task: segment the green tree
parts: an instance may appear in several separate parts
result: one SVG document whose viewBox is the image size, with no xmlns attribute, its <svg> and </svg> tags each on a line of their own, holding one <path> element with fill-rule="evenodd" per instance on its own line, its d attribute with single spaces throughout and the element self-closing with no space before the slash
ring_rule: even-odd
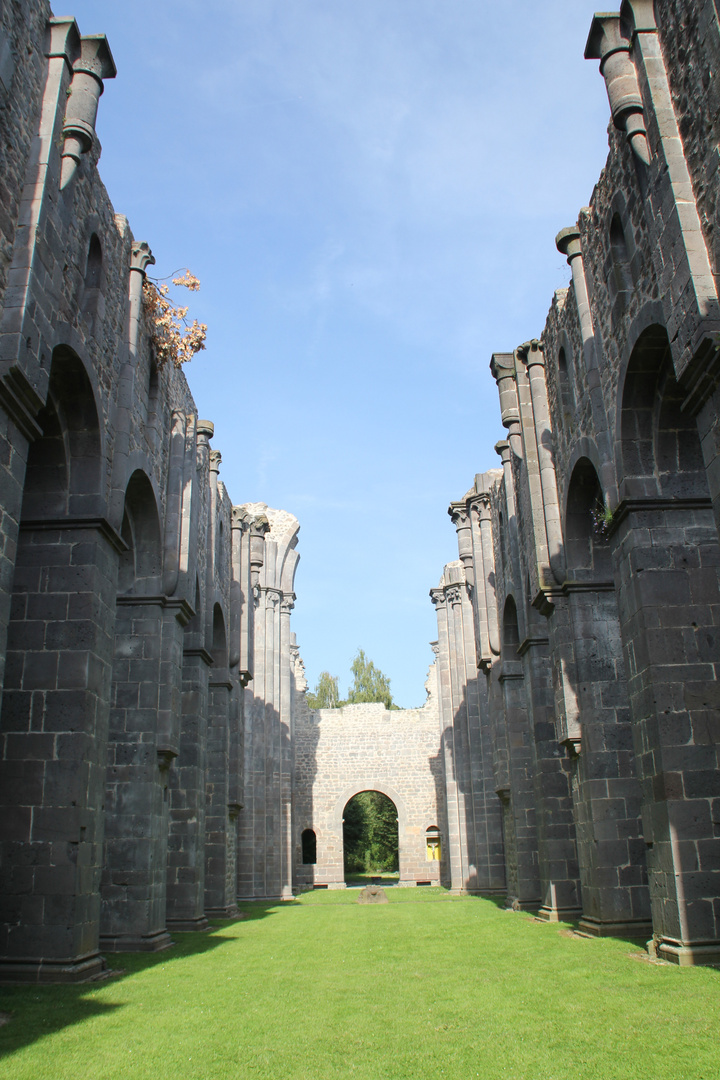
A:
<svg viewBox="0 0 720 1080">
<path fill-rule="evenodd" d="M 321 671 L 314 693 L 310 691 L 307 695 L 308 706 L 313 710 L 329 708 L 338 708 L 342 704 L 339 699 L 338 681 L 338 677 L 330 675 L 328 671 Z"/>
<path fill-rule="evenodd" d="M 354 872 L 380 873 L 384 871 L 394 871 L 398 869 L 398 831 L 396 806 L 388 797 L 377 791 L 364 791 L 352 798 L 346 806 L 343 814 L 345 871 Z"/>
<path fill-rule="evenodd" d="M 353 704 L 377 702 L 384 704 L 387 709 L 398 708 L 393 704 L 390 686 L 390 679 L 381 672 L 366 656 L 363 649 L 359 649 L 351 665 L 354 681 L 348 693 L 347 703 Z"/>
</svg>

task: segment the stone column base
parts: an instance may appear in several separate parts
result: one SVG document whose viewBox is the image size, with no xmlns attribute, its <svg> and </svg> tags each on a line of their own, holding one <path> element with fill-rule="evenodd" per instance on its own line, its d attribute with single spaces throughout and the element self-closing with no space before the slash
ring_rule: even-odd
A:
<svg viewBox="0 0 720 1080">
<path fill-rule="evenodd" d="M 541 903 L 539 899 L 531 900 L 521 900 L 517 898 L 513 898 L 507 897 L 505 903 L 505 909 L 515 911 L 528 912 L 533 914 L 537 914 Z"/>
<path fill-rule="evenodd" d="M 603 921 L 584 915 L 580 920 L 578 927 L 579 931 L 598 937 L 626 937 L 647 939 L 652 933 L 652 921 L 646 920 Z"/>
<path fill-rule="evenodd" d="M 105 936 L 101 935 L 100 944 L 101 949 L 106 952 L 156 952 L 169 948 L 174 944 L 166 928 L 153 934 L 143 935 L 129 935 Z"/>
<path fill-rule="evenodd" d="M 205 908 L 205 916 L 209 919 L 236 919 L 239 913 L 236 903 L 231 903 L 226 906 L 219 908 Z"/>
<path fill-rule="evenodd" d="M 574 922 L 582 918 L 582 908 L 577 907 L 557 908 L 542 906 L 537 913 L 537 917 L 542 920 L 550 922 Z"/>
<path fill-rule="evenodd" d="M 99 953 L 77 960 L 57 960 L 21 958 L 13 959 L 0 957 L 0 984 L 11 983 L 30 983 L 39 984 L 62 983 L 79 983 L 95 979 L 108 967 L 104 959 Z"/>
<path fill-rule="evenodd" d="M 684 945 L 669 941 L 661 941 L 657 946 L 656 952 L 659 958 L 681 966 L 693 966 L 700 965 L 720 967 L 720 942 Z"/>
<path fill-rule="evenodd" d="M 181 919 L 183 918 L 173 919 L 167 919 L 167 929 L 170 933 L 179 932 L 205 931 L 209 929 L 209 924 L 206 917 L 203 915 L 195 918 Z"/>
</svg>

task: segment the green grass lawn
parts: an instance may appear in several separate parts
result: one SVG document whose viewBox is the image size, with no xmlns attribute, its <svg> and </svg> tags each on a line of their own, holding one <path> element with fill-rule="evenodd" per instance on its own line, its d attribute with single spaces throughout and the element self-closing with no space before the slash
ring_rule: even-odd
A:
<svg viewBox="0 0 720 1080">
<path fill-rule="evenodd" d="M 246 905 L 246 920 L 220 924 L 212 933 L 178 935 L 176 948 L 153 956 L 124 955 L 111 958 L 123 975 L 81 987 L 0 988 L 0 1009 L 12 1017 L 0 1030 L 0 1076 L 5 1080 L 124 1080 L 244 1078 L 281 1080 L 473 1078 L 525 1080 L 717 1080 L 720 1074 L 720 971 L 656 965 L 639 958 L 639 945 L 620 940 L 591 940 L 572 936 L 567 929 L 503 911 L 489 900 L 451 898 L 440 889 L 389 889 L 387 905 L 357 905 L 357 892 L 314 892 L 286 905 Z"/>
</svg>

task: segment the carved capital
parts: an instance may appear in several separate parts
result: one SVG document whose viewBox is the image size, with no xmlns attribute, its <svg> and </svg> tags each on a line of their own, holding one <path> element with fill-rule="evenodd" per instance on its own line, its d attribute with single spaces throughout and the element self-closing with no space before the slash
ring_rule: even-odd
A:
<svg viewBox="0 0 720 1080">
<path fill-rule="evenodd" d="M 448 509 L 448 513 L 454 525 L 459 528 L 469 523 L 469 515 L 467 506 L 465 502 L 452 502 Z"/>
<path fill-rule="evenodd" d="M 197 437 L 198 445 L 208 447 L 209 445 L 209 440 L 213 438 L 214 434 L 214 425 L 212 422 L 205 420 L 198 420 L 197 425 Z"/>
<path fill-rule="evenodd" d="M 495 451 L 500 457 L 503 465 L 510 462 L 511 458 L 511 451 L 509 443 L 507 440 L 501 440 L 496 443 L 494 447 Z"/>
<path fill-rule="evenodd" d="M 295 605 L 294 600 L 295 598 L 293 593 L 289 596 L 283 596 L 281 600 L 280 607 L 281 613 L 289 616 Z"/>
<path fill-rule="evenodd" d="M 231 529 L 243 532 L 250 527 L 250 516 L 246 510 L 240 506 L 231 506 Z"/>
<path fill-rule="evenodd" d="M 91 149 L 95 138 L 95 127 L 99 98 L 103 92 L 103 79 L 114 78 L 117 72 L 105 35 L 93 35 L 80 37 L 80 55 L 73 61 L 73 75 L 68 94 L 68 100 L 63 130 L 64 142 L 63 146 L 60 189 L 64 190 L 72 180 L 77 170 L 81 157 Z"/>
<path fill-rule="evenodd" d="M 154 265 L 156 261 L 147 242 L 135 242 L 132 247 L 131 252 L 130 270 L 139 272 L 144 276 L 148 265 Z"/>
<path fill-rule="evenodd" d="M 210 467 L 210 471 L 217 474 L 219 471 L 222 458 L 221 452 L 217 450 L 211 450 L 209 455 Z"/>
<path fill-rule="evenodd" d="M 81 46 L 80 56 L 74 61 L 73 67 L 75 72 L 88 74 L 94 77 L 99 83 L 99 93 L 103 93 L 103 80 L 115 78 L 117 74 L 117 70 L 107 39 L 105 35 L 83 35 L 80 42 Z"/>
<path fill-rule="evenodd" d="M 514 358 L 512 353 L 493 353 L 491 358 L 490 367 L 493 376 L 498 383 L 503 379 L 510 379 L 515 380 L 515 376 Z"/>
<path fill-rule="evenodd" d="M 250 527 L 251 536 L 259 537 L 263 538 L 269 532 L 271 527 L 268 519 L 265 514 L 261 514 L 252 519 Z"/>
<path fill-rule="evenodd" d="M 440 649 L 438 640 L 430 643 L 430 647 L 435 657 L 439 656 Z"/>
<path fill-rule="evenodd" d="M 265 595 L 266 606 L 272 609 L 276 609 L 280 603 L 281 599 L 281 594 L 279 590 L 271 589 L 264 589 Z"/>
<path fill-rule="evenodd" d="M 555 239 L 556 246 L 558 250 L 567 257 L 568 264 L 571 265 L 574 258 L 578 257 L 582 258 L 582 249 L 579 228 L 575 225 L 563 229 L 558 233 Z"/>
<path fill-rule="evenodd" d="M 625 34 L 630 34 L 633 41 L 635 35 L 639 33 L 657 33 L 658 29 L 654 11 L 654 0 L 623 0 L 620 11 L 621 23 Z"/>
<path fill-rule="evenodd" d="M 624 7 L 625 18 L 613 13 L 599 13 L 594 16 L 585 51 L 585 59 L 600 59 L 600 71 L 604 78 L 613 120 L 616 128 L 627 133 L 632 150 L 645 165 L 649 164 L 650 154 L 643 111 L 643 104 L 636 71 L 631 55 L 631 41 L 625 34 L 629 32 L 633 37 L 633 31 L 628 22 L 635 23 L 632 4 Z M 638 12 L 647 15 L 647 5 L 638 3 Z M 644 17 L 643 25 L 648 21 Z"/>
<path fill-rule="evenodd" d="M 46 33 L 45 56 L 49 58 L 63 58 L 71 68 L 80 55 L 80 34 L 75 18 L 57 17 L 51 17 L 48 21 Z"/>
<path fill-rule="evenodd" d="M 517 356 L 525 363 L 528 368 L 534 366 L 545 366 L 544 349 L 544 344 L 538 339 L 533 339 L 517 347 L 516 352 Z"/>
<path fill-rule="evenodd" d="M 473 496 L 469 503 L 470 509 L 476 513 L 480 522 L 491 520 L 491 502 L 489 493 L 485 492 L 480 492 Z"/>
<path fill-rule="evenodd" d="M 445 605 L 446 600 L 444 591 L 439 588 L 435 589 L 431 589 L 429 594 L 433 605 L 437 609 Z"/>
<path fill-rule="evenodd" d="M 452 606 L 456 606 L 461 603 L 462 595 L 460 586 L 456 585 L 453 585 L 445 588 L 445 595 L 446 599 Z"/>
</svg>

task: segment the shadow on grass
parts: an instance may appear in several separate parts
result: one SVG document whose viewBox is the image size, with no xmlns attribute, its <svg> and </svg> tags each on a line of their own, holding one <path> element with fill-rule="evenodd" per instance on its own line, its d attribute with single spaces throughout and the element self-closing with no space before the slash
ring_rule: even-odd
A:
<svg viewBox="0 0 720 1080">
<path fill-rule="evenodd" d="M 76 984 L 28 985 L 0 985 L 0 1013 L 9 1017 L 8 1022 L 0 1026 L 0 1060 L 47 1036 L 66 1028 L 99 1016 L 111 1014 L 124 1007 L 123 1003 L 104 1002 L 92 996 L 99 988 L 118 983 L 153 968 L 211 952 L 227 942 L 236 939 L 214 932 L 191 932 L 175 935 L 173 948 L 153 953 L 114 953 L 107 957 L 110 971 L 107 976 L 98 980 Z M 212 931 L 222 930 L 237 923 L 233 920 L 212 923 Z M 258 912 L 254 917 L 263 917 L 267 912 Z"/>
</svg>

